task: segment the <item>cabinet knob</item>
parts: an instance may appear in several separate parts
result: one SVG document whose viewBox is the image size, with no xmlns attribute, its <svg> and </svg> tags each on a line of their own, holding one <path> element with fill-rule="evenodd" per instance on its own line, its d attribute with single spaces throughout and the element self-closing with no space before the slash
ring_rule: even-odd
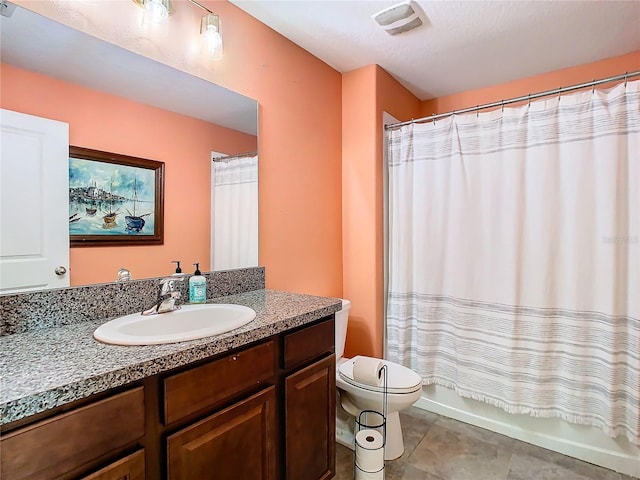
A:
<svg viewBox="0 0 640 480">
<path fill-rule="evenodd" d="M 67 273 L 67 269 L 63 266 L 57 266 L 54 271 L 56 275 L 61 276 Z"/>
</svg>

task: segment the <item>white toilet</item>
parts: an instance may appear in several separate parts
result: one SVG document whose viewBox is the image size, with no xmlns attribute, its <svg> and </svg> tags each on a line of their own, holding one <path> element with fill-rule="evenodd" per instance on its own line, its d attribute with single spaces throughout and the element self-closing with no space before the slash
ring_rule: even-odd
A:
<svg viewBox="0 0 640 480">
<path fill-rule="evenodd" d="M 336 383 L 338 393 L 336 431 L 336 438 L 337 442 L 354 450 L 354 437 L 355 419 L 362 410 L 368 410 L 383 411 L 383 387 L 361 384 L 353 379 L 353 364 L 358 357 L 351 359 L 343 358 L 350 304 L 349 300 L 342 300 L 342 310 L 336 313 L 335 319 Z M 404 445 L 398 412 L 410 406 L 420 398 L 422 387 L 422 379 L 417 373 L 410 369 L 386 360 L 380 360 L 387 366 L 388 380 L 387 385 L 388 389 L 385 460 L 392 460 L 401 456 L 404 451 Z"/>
</svg>

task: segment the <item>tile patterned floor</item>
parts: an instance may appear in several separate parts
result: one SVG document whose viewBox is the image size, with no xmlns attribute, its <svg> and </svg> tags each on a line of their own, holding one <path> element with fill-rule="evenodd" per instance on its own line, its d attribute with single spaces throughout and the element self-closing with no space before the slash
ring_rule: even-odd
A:
<svg viewBox="0 0 640 480">
<path fill-rule="evenodd" d="M 405 452 L 401 458 L 386 463 L 385 480 L 636 480 L 630 477 L 486 430 L 412 407 L 400 415 L 404 434 Z M 335 480 L 353 480 L 353 452 L 338 443 L 336 456 L 337 472 Z"/>
</svg>

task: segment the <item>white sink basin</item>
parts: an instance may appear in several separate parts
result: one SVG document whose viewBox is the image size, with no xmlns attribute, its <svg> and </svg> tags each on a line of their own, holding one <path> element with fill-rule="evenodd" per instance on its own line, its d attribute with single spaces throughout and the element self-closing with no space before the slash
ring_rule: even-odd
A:
<svg viewBox="0 0 640 480">
<path fill-rule="evenodd" d="M 197 339 L 227 332 L 240 327 L 252 321 L 256 315 L 255 311 L 245 306 L 230 304 L 205 304 L 203 305 L 184 305 L 178 310 L 166 313 L 144 316 L 140 313 L 128 315 L 114 319 L 98 327 L 94 332 L 95 339 L 105 343 L 120 345 L 145 345 L 171 343 Z"/>
</svg>

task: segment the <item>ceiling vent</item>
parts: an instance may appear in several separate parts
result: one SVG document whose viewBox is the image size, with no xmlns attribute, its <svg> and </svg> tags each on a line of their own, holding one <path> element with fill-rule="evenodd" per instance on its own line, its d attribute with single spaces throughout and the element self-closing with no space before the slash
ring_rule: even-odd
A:
<svg viewBox="0 0 640 480">
<path fill-rule="evenodd" d="M 373 15 L 372 18 L 390 35 L 396 35 L 419 27 L 424 24 L 418 13 L 416 8 L 411 0 L 408 0 L 398 4 L 387 8 Z"/>
</svg>

